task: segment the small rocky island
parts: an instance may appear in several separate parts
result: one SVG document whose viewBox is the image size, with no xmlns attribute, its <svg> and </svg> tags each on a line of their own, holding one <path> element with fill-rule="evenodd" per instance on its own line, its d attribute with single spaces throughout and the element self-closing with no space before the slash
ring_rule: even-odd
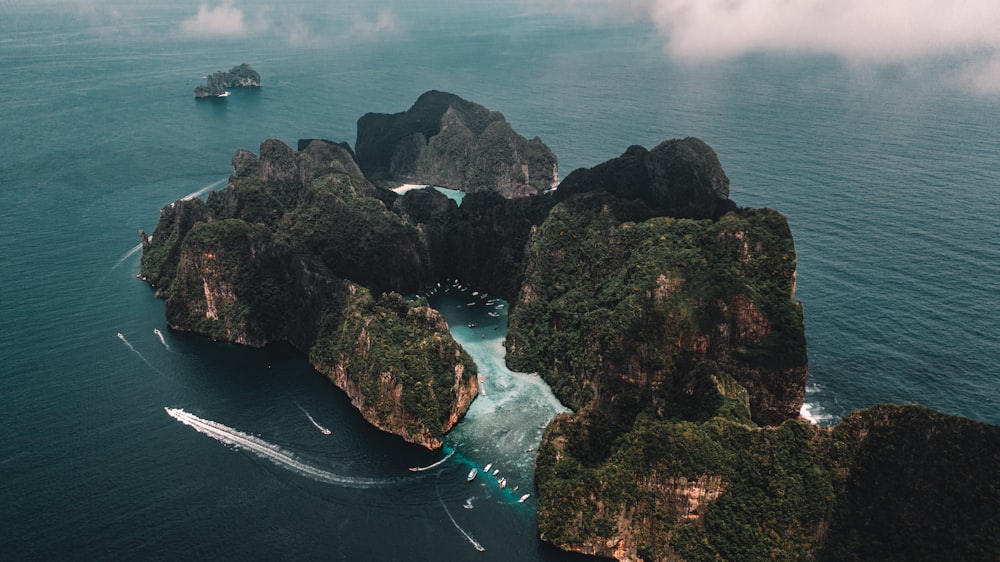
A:
<svg viewBox="0 0 1000 562">
<path fill-rule="evenodd" d="M 261 78 L 259 73 L 248 64 L 244 63 L 227 71 L 218 71 L 206 77 L 206 84 L 197 86 L 194 90 L 195 98 L 227 97 L 228 93 L 226 88 L 237 87 L 249 87 L 253 88 L 260 87 Z"/>
<path fill-rule="evenodd" d="M 835 427 L 814 426 L 799 417 L 808 373 L 803 307 L 795 300 L 796 255 L 789 223 L 777 210 L 742 208 L 729 199 L 729 180 L 711 147 L 695 138 L 667 140 L 653 148 L 629 147 L 619 158 L 571 173 L 554 192 L 545 192 L 557 173 L 555 158 L 539 139 L 524 140 L 497 114 L 451 94 L 428 92 L 406 113 L 361 117 L 355 146 L 318 139 L 299 140 L 296 149 L 271 138 L 256 152 L 237 150 L 228 186 L 207 198 L 178 201 L 164 208 L 152 238 L 143 233 L 142 276 L 163 299 L 170 328 L 252 346 L 289 341 L 340 388 L 372 424 L 429 448 L 440 448 L 444 434 L 462 417 L 477 393 L 476 367 L 426 301 L 401 298 L 451 276 L 513 302 L 506 346 L 511 367 L 539 373 L 573 413 L 560 415 L 547 427 L 535 460 L 539 534 L 562 549 L 622 560 L 997 560 L 1000 555 L 1000 428 L 916 406 L 881 405 L 849 414 Z M 460 206 L 432 188 L 396 194 L 383 187 L 394 182 L 440 183 L 469 192 Z"/>
</svg>

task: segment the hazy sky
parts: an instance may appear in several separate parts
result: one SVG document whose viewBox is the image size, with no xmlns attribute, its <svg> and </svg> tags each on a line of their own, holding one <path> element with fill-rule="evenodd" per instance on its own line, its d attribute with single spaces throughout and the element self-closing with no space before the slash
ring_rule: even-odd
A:
<svg viewBox="0 0 1000 562">
<path fill-rule="evenodd" d="M 940 78 L 960 82 L 981 93 L 1000 94 L 1000 0 L 497 0 L 493 5 L 499 11 L 567 14 L 593 26 L 622 25 L 650 25 L 661 36 L 663 56 L 680 61 L 724 61 L 755 53 L 795 56 L 806 54 L 832 55 L 854 65 L 947 68 L 948 75 Z M 321 46 L 332 38 L 374 40 L 392 38 L 421 27 L 418 19 L 468 10 L 490 8 L 490 2 L 465 3 L 459 0 L 408 2 L 401 0 L 293 0 L 279 3 L 256 0 L 175 0 L 170 7 L 182 14 L 174 28 L 180 37 L 238 37 L 264 33 L 280 37 L 293 46 Z M 0 0 L 0 5 L 26 3 L 71 6 L 93 18 L 115 19 L 124 23 L 130 16 L 162 8 L 155 0 Z M 322 29 L 318 21 L 337 22 L 336 29 Z"/>
<path fill-rule="evenodd" d="M 884 65 L 888 64 L 909 65 L 946 60 L 956 64 L 958 78 L 980 92 L 1000 93 L 1000 1 L 996 0 L 537 0 L 540 8 L 570 13 L 599 25 L 609 22 L 645 22 L 654 26 L 661 36 L 665 55 L 680 60 L 726 60 L 753 53 L 793 55 L 806 53 L 834 55 L 852 64 Z"/>
</svg>

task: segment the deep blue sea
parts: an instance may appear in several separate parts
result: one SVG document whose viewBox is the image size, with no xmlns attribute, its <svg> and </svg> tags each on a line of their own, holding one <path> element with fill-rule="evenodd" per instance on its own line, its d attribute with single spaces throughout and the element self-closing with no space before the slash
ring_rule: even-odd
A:
<svg viewBox="0 0 1000 562">
<path fill-rule="evenodd" d="M 449 4 L 292 1 L 265 7 L 249 2 L 36 2 L 0 1 L 0 478 L 0 559 L 85 559 L 562 560 L 568 557 L 537 541 L 533 497 L 519 504 L 520 492 L 531 492 L 531 448 L 559 405 L 538 378 L 504 370 L 501 343 L 505 320 L 459 306 L 476 288 L 434 296 L 485 373 L 485 391 L 441 453 L 431 453 L 369 428 L 342 393 L 288 348 L 253 350 L 169 332 L 161 301 L 139 280 L 138 229 L 153 230 L 161 207 L 180 197 L 224 185 L 235 149 L 255 150 L 264 139 L 324 138 L 354 143 L 356 120 L 366 112 L 403 112 L 426 89 L 449 91 L 503 113 L 521 134 L 541 137 L 560 158 L 561 176 L 621 154 L 631 143 L 651 147 L 665 139 L 695 135 L 714 147 L 732 183 L 731 196 L 739 205 L 773 207 L 789 217 L 798 249 L 798 298 L 804 303 L 811 371 L 805 415 L 827 424 L 854 409 L 882 402 L 917 403 L 996 424 L 1000 422 L 1000 101 L 898 66 L 858 67 L 827 56 L 759 55 L 696 65 L 665 57 L 656 29 L 640 23 L 611 25 L 513 8 L 496 0 Z M 260 91 L 236 91 L 223 102 L 195 102 L 192 91 L 205 75 L 246 61 L 264 76 Z M 466 483 L 466 473 L 489 462 L 502 470 Z"/>
</svg>

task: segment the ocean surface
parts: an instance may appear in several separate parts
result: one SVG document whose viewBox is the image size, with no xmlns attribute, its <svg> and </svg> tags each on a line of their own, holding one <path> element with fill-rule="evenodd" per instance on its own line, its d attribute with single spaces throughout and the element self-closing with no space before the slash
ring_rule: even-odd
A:
<svg viewBox="0 0 1000 562">
<path fill-rule="evenodd" d="M 518 132 L 542 138 L 560 158 L 561 176 L 621 154 L 629 146 L 694 135 L 713 145 L 731 181 L 731 196 L 739 205 L 775 207 L 791 221 L 798 254 L 798 298 L 804 303 L 811 372 L 804 415 L 831 424 L 849 411 L 881 402 L 916 403 L 996 424 L 1000 422 L 1000 202 L 1000 101 L 895 65 L 864 69 L 827 56 L 759 55 L 696 65 L 666 58 L 656 29 L 642 23 L 606 25 L 489 0 L 452 5 L 293 2 L 266 8 L 250 2 L 37 2 L 0 1 L 0 484 L 0 559 L 87 559 L 560 560 L 574 558 L 541 544 L 537 536 L 533 494 L 531 452 L 547 419 L 562 408 L 537 377 L 504 369 L 501 344 L 506 320 L 466 306 L 474 286 L 433 297 L 484 372 L 484 392 L 441 452 L 431 453 L 369 428 L 339 390 L 309 367 L 302 355 L 282 346 L 253 350 L 168 331 L 162 302 L 139 280 L 138 229 L 152 232 L 163 204 L 224 186 L 234 150 L 256 148 L 266 138 L 354 141 L 356 120 L 366 112 L 403 112 L 426 89 L 449 91 L 503 113 Z M 260 91 L 234 90 L 227 100 L 195 102 L 191 91 L 205 76 L 245 61 L 264 77 Z M 488 462 L 502 471 L 495 477 L 481 470 Z"/>
</svg>

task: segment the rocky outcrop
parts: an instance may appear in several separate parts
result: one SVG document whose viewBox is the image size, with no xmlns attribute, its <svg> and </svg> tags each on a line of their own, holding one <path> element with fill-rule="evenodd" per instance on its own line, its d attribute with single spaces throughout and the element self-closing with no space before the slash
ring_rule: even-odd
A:
<svg viewBox="0 0 1000 562">
<path fill-rule="evenodd" d="M 349 144 L 345 143 L 336 143 L 323 139 L 299 139 L 297 150 L 309 156 L 318 168 L 317 175 L 324 175 L 328 173 L 342 173 L 356 177 L 364 177 L 363 173 L 357 164 L 354 153 Z"/>
<path fill-rule="evenodd" d="M 432 448 L 440 447 L 444 434 L 462 417 L 477 394 L 476 367 L 451 337 L 446 324 L 434 310 L 404 301 L 391 290 L 406 284 L 412 293 L 430 266 L 419 229 L 385 207 L 377 190 L 362 177 L 348 150 L 327 141 L 309 141 L 298 152 L 273 138 L 261 144 L 260 156 L 242 149 L 233 156 L 233 174 L 226 189 L 211 193 L 206 204 L 199 199 L 177 202 L 164 208 L 153 236 L 143 234 L 142 275 L 166 301 L 166 315 L 170 328 L 255 347 L 286 340 L 309 354 L 315 366 L 343 389 L 370 423 L 410 441 Z M 364 282 L 365 288 L 347 280 L 352 278 Z M 369 289 L 383 296 L 374 300 Z"/>
<path fill-rule="evenodd" d="M 195 98 L 208 98 L 223 97 L 227 95 L 226 88 L 234 87 L 255 88 L 260 87 L 261 79 L 260 74 L 248 64 L 244 63 L 227 71 L 218 71 L 206 77 L 206 84 L 197 86 L 194 90 Z"/>
<path fill-rule="evenodd" d="M 590 169 L 577 169 L 560 184 L 558 193 L 561 198 L 592 191 L 604 191 L 624 200 L 641 200 L 656 214 L 682 218 L 717 218 L 736 208 L 729 198 L 729 181 L 713 149 L 701 140 L 691 137 L 680 140 L 676 139 L 665 141 L 651 150 L 638 146 L 629 147 L 623 155 Z"/>
<path fill-rule="evenodd" d="M 445 434 L 460 420 L 479 391 L 475 366 L 468 354 L 451 338 L 448 326 L 438 312 L 425 306 L 412 306 L 397 295 L 385 295 L 377 301 L 363 288 L 350 284 L 348 298 L 342 321 L 330 323 L 309 354 L 313 364 L 347 394 L 365 418 L 376 427 L 399 435 L 408 441 L 433 449 L 441 448 Z"/>
<path fill-rule="evenodd" d="M 368 178 L 375 182 L 431 184 L 469 192 L 494 191 L 508 198 L 536 194 L 553 188 L 558 180 L 557 158 L 538 137 L 528 140 L 513 131 L 503 115 L 449 93 L 429 91 L 419 97 L 408 111 L 391 115 L 369 113 L 358 119 L 356 149 L 358 163 Z"/>
<path fill-rule="evenodd" d="M 511 317 L 507 341 L 508 361 L 514 369 L 543 374 L 563 402 L 578 410 L 617 402 L 626 387 L 648 395 L 639 407 L 653 406 L 668 415 L 669 396 L 661 396 L 671 379 L 707 361 L 728 374 L 749 391 L 751 412 L 756 423 L 773 424 L 797 416 L 804 396 L 807 361 L 801 308 L 790 298 L 795 269 L 794 245 L 785 218 L 771 210 L 755 210 L 730 214 L 718 221 L 655 217 L 639 223 L 621 222 L 620 216 L 633 214 L 607 193 L 594 192 L 577 196 L 555 207 L 530 241 L 524 282 Z"/>
<path fill-rule="evenodd" d="M 345 144 L 313 139 L 300 141 L 296 150 L 272 138 L 258 152 L 236 151 L 229 186 L 202 200 L 179 201 L 164 208 L 153 236 L 143 235 L 142 275 L 165 300 L 170 327 L 255 346 L 286 340 L 308 354 L 313 365 L 343 389 L 370 423 L 427 447 L 437 448 L 477 394 L 475 366 L 450 336 L 446 323 L 424 303 L 400 298 L 449 275 L 514 301 L 506 344 L 511 367 L 539 373 L 574 414 L 558 416 L 546 431 L 536 457 L 538 524 L 542 538 L 560 548 L 626 560 L 994 560 L 1000 549 L 994 527 L 1000 507 L 1000 429 L 915 407 L 879 407 L 849 415 L 833 430 L 798 420 L 808 368 L 802 309 L 795 299 L 796 252 L 786 218 L 771 209 L 741 209 L 728 199 L 728 181 L 713 151 L 697 139 L 667 141 L 650 150 L 633 146 L 615 160 L 572 174 L 554 194 L 510 199 L 495 190 L 469 193 L 460 206 L 432 189 L 399 194 L 372 185 L 361 171 L 387 179 L 398 173 L 441 174 L 467 183 L 483 138 L 507 138 L 502 117 L 454 96 L 431 91 L 403 115 L 366 115 L 359 124 L 358 158 Z"/>
<path fill-rule="evenodd" d="M 779 426 L 755 427 L 731 421 L 722 413 L 703 424 L 641 416 L 604 462 L 593 464 L 581 461 L 577 435 L 596 426 L 568 415 L 556 419 L 547 431 L 536 464 L 539 495 L 539 527 L 543 538 L 569 550 L 629 561 L 722 559 L 727 560 L 993 560 L 1000 549 L 1000 540 L 994 531 L 996 511 L 999 507 L 1000 428 L 912 406 L 880 406 L 850 414 L 833 429 L 790 419 Z"/>
</svg>

